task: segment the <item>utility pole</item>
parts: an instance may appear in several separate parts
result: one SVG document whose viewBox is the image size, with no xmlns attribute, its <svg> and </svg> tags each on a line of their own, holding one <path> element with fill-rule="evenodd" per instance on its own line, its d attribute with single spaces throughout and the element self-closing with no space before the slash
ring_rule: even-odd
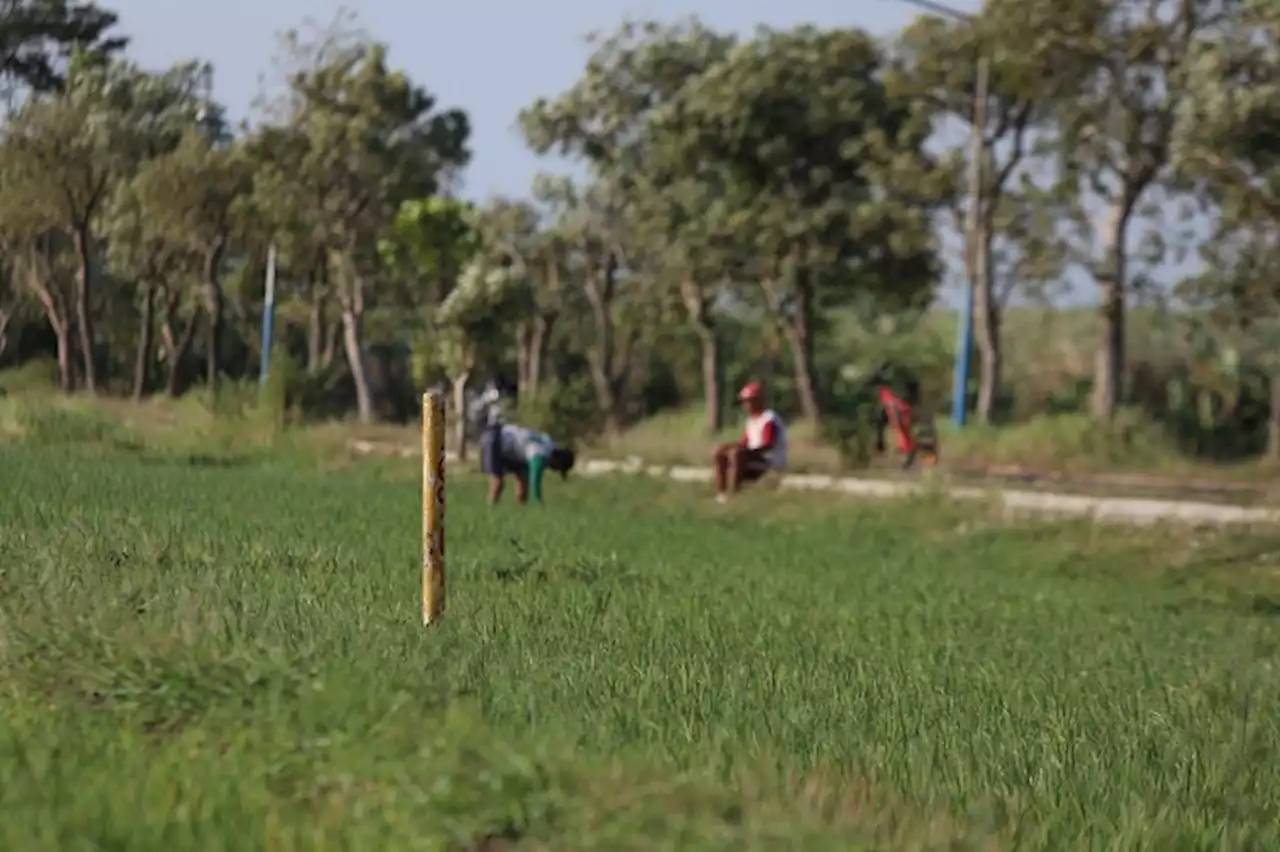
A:
<svg viewBox="0 0 1280 852">
<path fill-rule="evenodd" d="M 260 357 L 260 385 L 265 386 L 268 380 L 272 349 L 275 314 L 275 293 L 276 287 L 277 253 L 274 243 L 269 246 L 266 264 L 264 288 L 264 304 L 262 322 L 262 343 Z"/>
<path fill-rule="evenodd" d="M 967 392 L 974 341 L 975 282 L 986 282 L 988 258 L 985 245 L 980 238 L 983 191 L 983 168 L 987 158 L 985 127 L 988 101 L 990 67 L 988 57 L 982 55 L 977 61 L 972 121 L 971 147 L 968 174 L 969 203 L 966 210 L 965 239 L 966 286 L 958 326 L 956 359 L 953 384 L 952 419 L 955 426 L 964 427 L 967 421 Z M 931 0 L 899 0 L 931 13 L 964 21 L 972 20 L 973 15 Z"/>
</svg>

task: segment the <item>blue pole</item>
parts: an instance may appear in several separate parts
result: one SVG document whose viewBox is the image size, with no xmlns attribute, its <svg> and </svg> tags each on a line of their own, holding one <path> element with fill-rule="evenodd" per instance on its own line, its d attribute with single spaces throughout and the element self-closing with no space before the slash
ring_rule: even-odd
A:
<svg viewBox="0 0 1280 852">
<path fill-rule="evenodd" d="M 958 428 L 964 428 L 967 417 L 967 390 L 971 358 L 973 349 L 975 286 L 986 282 L 986 250 L 980 228 L 983 193 L 983 167 L 987 151 L 985 134 L 989 75 L 989 60 L 984 56 L 979 59 L 977 67 L 972 140 L 968 180 L 968 202 L 964 232 L 966 287 L 958 331 L 953 397 L 952 422 Z"/>
<path fill-rule="evenodd" d="M 973 283 L 971 277 L 966 284 L 965 296 L 958 325 L 958 333 L 953 392 L 952 419 L 954 426 L 965 427 L 967 415 L 967 392 L 971 355 L 973 347 L 974 321 L 973 313 L 974 305 Z"/>
<path fill-rule="evenodd" d="M 262 341 L 260 367 L 260 384 L 265 385 L 268 379 L 274 325 L 275 305 L 276 251 L 275 245 L 271 245 L 268 250 L 263 317 L 262 322 Z"/>
</svg>

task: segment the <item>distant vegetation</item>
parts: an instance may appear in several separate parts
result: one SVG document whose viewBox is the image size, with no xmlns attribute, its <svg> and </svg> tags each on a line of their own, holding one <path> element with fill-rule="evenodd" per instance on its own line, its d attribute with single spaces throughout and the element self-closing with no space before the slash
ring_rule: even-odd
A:
<svg viewBox="0 0 1280 852">
<path fill-rule="evenodd" d="M 280 85 L 248 128 L 231 127 L 213 93 L 214 68 L 196 61 L 158 70 L 136 66 L 110 12 L 25 0 L 0 14 L 0 32 L 16 45 L 0 72 L 22 95 L 0 130 L 0 380 L 140 399 L 253 385 L 261 362 L 267 258 L 277 258 L 273 404 L 287 422 L 356 416 L 362 423 L 411 420 L 422 388 L 450 387 L 456 402 L 490 379 L 513 390 L 520 418 L 569 440 L 602 440 L 618 446 L 655 416 L 697 410 L 703 437 L 727 426 L 734 389 L 748 377 L 766 380 L 775 404 L 818 444 L 839 445 L 845 466 L 866 463 L 850 441 L 866 418 L 851 378 L 887 361 L 921 377 L 932 409 L 949 408 L 955 317 L 932 308 L 943 276 L 942 231 L 965 237 L 964 273 L 977 292 L 977 354 L 969 396 L 979 430 L 951 443 L 963 453 L 1001 444 L 1008 429 L 1091 438 L 1119 463 L 1157 444 L 1167 456 L 1211 462 L 1280 455 L 1280 259 L 1274 127 L 1280 113 L 1280 61 L 1266 32 L 1277 2 L 1064 4 L 1055 0 L 991 0 L 972 21 L 922 17 L 886 41 L 855 28 L 766 30 L 740 38 L 694 21 L 632 21 L 591 39 L 581 78 L 514 115 L 531 150 L 573 157 L 585 178 L 539 174 L 523 198 L 465 198 L 471 138 L 466 105 L 443 105 L 350 16 L 282 35 L 272 71 Z M 940 121 L 972 122 L 978 56 L 988 57 L 987 160 L 973 198 L 966 177 L 967 148 L 931 149 Z M 1098 308 L 1085 311 L 1013 308 L 1012 304 L 1052 304 L 1068 274 L 1095 286 Z M 1151 282 L 1153 270 L 1198 253 L 1208 271 L 1182 282 Z M 1038 462 L 1076 463 L 1077 441 L 1038 452 Z M 1217 229 L 1198 243 L 1182 226 L 1194 215 Z M 1147 307 L 1154 292 L 1177 311 Z"/>
</svg>

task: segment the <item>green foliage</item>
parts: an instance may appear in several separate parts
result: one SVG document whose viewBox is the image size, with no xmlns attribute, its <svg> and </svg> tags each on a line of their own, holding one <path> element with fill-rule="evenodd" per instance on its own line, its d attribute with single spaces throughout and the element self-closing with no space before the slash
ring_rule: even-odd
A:
<svg viewBox="0 0 1280 852">
<path fill-rule="evenodd" d="M 401 203 L 392 220 L 389 234 L 378 241 L 378 251 L 384 267 L 397 279 L 403 282 L 415 292 L 407 294 L 406 302 L 411 305 L 419 303 L 427 291 L 428 305 L 437 306 L 451 291 L 458 276 L 479 250 L 478 237 L 471 221 L 473 217 L 470 205 L 451 198 L 432 197 L 423 199 L 408 199 Z"/>
<path fill-rule="evenodd" d="M 12 368 L 0 372 L 0 388 L 9 393 L 47 393 L 57 388 L 58 378 L 58 367 L 56 362 L 48 359 L 32 359 Z"/>
<path fill-rule="evenodd" d="M 904 317 L 931 303 L 950 264 L 975 286 L 977 421 L 1078 410 L 1087 392 L 1096 414 L 1112 417 L 1128 404 L 1164 426 L 1188 452 L 1218 458 L 1258 447 L 1269 431 L 1262 408 L 1280 391 L 1276 120 L 1280 113 L 1274 1 L 994 0 L 963 21 L 924 15 L 887 41 L 855 28 L 796 27 L 731 34 L 693 18 L 628 21 L 588 39 L 579 77 L 520 111 L 519 126 L 534 153 L 568 156 L 573 178 L 540 174 L 523 194 L 483 201 L 463 196 L 471 122 L 394 63 L 386 45 L 342 13 L 327 27 L 282 36 L 275 92 L 249 126 L 233 128 L 213 96 L 213 68 L 197 59 L 150 71 L 121 54 L 108 11 L 25 0 L 0 11 L 0 76 L 26 82 L 0 137 L 0 316 L 6 365 L 56 357 L 62 389 L 119 393 L 254 384 L 268 251 L 274 249 L 278 347 L 298 365 L 287 396 L 309 414 L 400 417 L 413 406 L 411 387 L 502 378 L 533 400 L 591 388 L 593 414 L 567 417 L 617 434 L 660 410 L 704 406 L 704 432 L 719 432 L 721 404 L 736 381 L 767 378 L 780 409 L 810 423 L 858 461 L 863 407 L 840 373 L 889 361 L 917 374 L 930 409 L 950 401 L 951 339 Z M 1104 309 L 1067 346 L 1050 352 L 1016 339 L 1013 300 L 1051 300 L 1072 267 L 1095 280 Z M 1215 230 L 1198 244 L 1205 271 L 1179 283 L 1162 344 L 1150 346 L 1134 317 L 1147 280 L 1194 245 L 1184 223 L 1197 204 Z M 976 144 L 945 131 L 954 119 L 979 131 Z M 950 312 L 933 309 L 930 325 L 950 322 Z"/>
<path fill-rule="evenodd" d="M 276 349 L 272 356 L 267 382 L 259 393 L 256 409 L 260 415 L 268 420 L 280 434 L 288 427 L 340 416 L 341 410 L 334 405 L 337 387 L 342 378 L 341 373 L 333 368 L 309 373 L 288 351 Z"/>
<path fill-rule="evenodd" d="M 35 446 L 70 446 L 87 444 L 119 449 L 136 447 L 136 441 L 118 421 L 106 413 L 84 408 L 61 406 L 40 401 L 28 404 L 16 403 L 12 409 L 14 424 L 24 443 Z"/>
<path fill-rule="evenodd" d="M 830 332 L 837 343 L 829 344 L 824 350 L 822 395 L 824 416 L 819 426 L 824 439 L 836 448 L 845 464 L 853 468 L 868 466 L 875 450 L 875 422 L 880 406 L 876 391 L 881 382 L 903 396 L 909 381 L 918 387 L 917 417 L 927 418 L 949 394 L 953 358 L 947 343 L 927 325 L 925 312 L 879 313 L 872 301 L 864 299 L 841 314 L 841 323 Z"/>
<path fill-rule="evenodd" d="M 6 83 L 29 87 L 37 93 L 53 91 L 68 83 L 63 61 L 69 53 L 73 58 L 73 64 L 100 63 L 117 54 L 127 46 L 129 39 L 116 31 L 119 15 L 92 2 L 67 3 L 63 0 L 19 0 L 5 5 L 0 21 L 0 73 Z"/>
<path fill-rule="evenodd" d="M 561 445 L 575 447 L 597 436 L 603 427 L 603 420 L 590 382 L 583 376 L 582 378 L 550 382 L 531 398 L 521 400 L 514 416 L 515 422 L 551 435 Z"/>
</svg>

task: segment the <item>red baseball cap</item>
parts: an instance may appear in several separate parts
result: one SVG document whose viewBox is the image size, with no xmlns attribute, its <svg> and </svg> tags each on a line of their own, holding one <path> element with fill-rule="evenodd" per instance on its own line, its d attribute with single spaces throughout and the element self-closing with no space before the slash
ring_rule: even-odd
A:
<svg viewBox="0 0 1280 852">
<path fill-rule="evenodd" d="M 760 382 L 754 381 L 743 386 L 738 395 L 738 401 L 757 400 L 763 397 L 763 387 Z"/>
</svg>

